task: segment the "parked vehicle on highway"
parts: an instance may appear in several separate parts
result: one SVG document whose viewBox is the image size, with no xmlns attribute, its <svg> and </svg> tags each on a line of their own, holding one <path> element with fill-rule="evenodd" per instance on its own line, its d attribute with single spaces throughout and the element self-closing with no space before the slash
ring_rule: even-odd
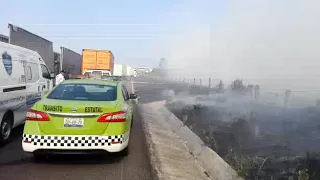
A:
<svg viewBox="0 0 320 180">
<path fill-rule="evenodd" d="M 75 75 L 71 75 L 70 79 L 85 79 L 85 76 L 81 74 L 77 74 Z"/>
<path fill-rule="evenodd" d="M 87 70 L 104 70 L 108 71 L 112 74 L 113 74 L 114 68 L 114 57 L 113 53 L 109 50 L 105 50 L 87 49 L 83 49 L 82 54 L 82 68 L 81 73 L 84 74 L 85 74 Z"/>
<path fill-rule="evenodd" d="M 96 76 L 111 76 L 111 72 L 107 70 L 86 70 L 84 74 L 85 77 Z"/>
<path fill-rule="evenodd" d="M 53 82 L 54 74 L 50 73 L 45 63 L 37 52 L 24 48 L 6 43 L 0 42 L 0 51 L 1 55 L 0 70 L 0 89 L 1 93 L 0 100 L 0 144 L 2 145 L 9 141 L 12 129 L 24 123 L 26 111 L 46 93 L 53 88 Z"/>
<path fill-rule="evenodd" d="M 134 94 L 129 94 L 123 83 L 116 81 L 112 81 L 85 79 L 75 79 L 62 82 L 38 102 L 27 112 L 26 119 L 26 123 L 24 128 L 22 146 L 24 151 L 32 153 L 36 159 L 42 158 L 49 153 L 73 153 L 78 152 L 78 153 L 94 151 L 111 152 L 122 152 L 119 154 L 128 155 L 128 146 L 133 116 L 133 100 L 138 97 Z"/>
<path fill-rule="evenodd" d="M 12 24 L 8 24 L 10 44 L 29 49 L 38 53 L 44 61 L 50 72 L 57 72 L 57 75 L 61 69 L 55 69 L 55 68 L 59 67 L 55 65 L 53 46 L 53 42 L 50 41 L 46 39 L 45 38 L 35 34 L 26 29 L 17 26 Z"/>
<path fill-rule="evenodd" d="M 113 76 L 131 77 L 135 77 L 137 76 L 136 71 L 133 67 L 123 64 L 115 64 L 114 67 Z"/>
<path fill-rule="evenodd" d="M 102 76 L 102 79 L 105 80 L 117 81 L 121 81 L 125 79 L 124 77 L 118 76 Z"/>
<path fill-rule="evenodd" d="M 67 71 L 68 73 L 75 74 L 81 74 L 82 68 L 82 55 L 65 47 L 60 47 L 61 51 L 60 55 L 61 61 L 62 62 L 61 65 L 62 66 L 61 69 L 63 69 Z"/>
</svg>

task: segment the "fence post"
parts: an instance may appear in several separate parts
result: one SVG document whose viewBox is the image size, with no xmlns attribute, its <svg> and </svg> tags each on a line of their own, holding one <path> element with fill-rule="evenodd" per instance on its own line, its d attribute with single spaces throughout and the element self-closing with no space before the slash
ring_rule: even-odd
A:
<svg viewBox="0 0 320 180">
<path fill-rule="evenodd" d="M 259 85 L 255 85 L 254 87 L 255 93 L 255 99 L 256 101 L 259 97 L 260 93 L 260 86 Z"/>
<path fill-rule="evenodd" d="M 288 102 L 291 92 L 291 90 L 286 90 L 284 100 L 284 108 L 287 108 L 288 104 Z"/>
<path fill-rule="evenodd" d="M 209 83 L 208 87 L 210 90 L 211 86 L 211 76 L 209 79 Z"/>
<path fill-rule="evenodd" d="M 202 85 L 202 79 L 200 77 L 200 88 Z"/>
<path fill-rule="evenodd" d="M 250 87 L 250 97 L 253 98 L 253 87 Z"/>
<path fill-rule="evenodd" d="M 193 80 L 193 84 L 195 87 L 196 82 L 196 78 L 194 78 Z"/>
</svg>

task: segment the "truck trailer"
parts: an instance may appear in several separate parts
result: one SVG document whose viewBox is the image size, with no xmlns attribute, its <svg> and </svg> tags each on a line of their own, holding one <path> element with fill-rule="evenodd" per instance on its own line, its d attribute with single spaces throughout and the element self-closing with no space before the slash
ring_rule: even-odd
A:
<svg viewBox="0 0 320 180">
<path fill-rule="evenodd" d="M 115 64 L 114 67 L 114 71 L 113 76 L 131 77 L 132 76 L 136 77 L 136 73 L 135 69 L 131 66 L 130 66 L 123 64 Z"/>
<path fill-rule="evenodd" d="M 116 64 L 115 63 L 114 68 L 113 76 L 126 76 L 127 70 L 127 65 L 123 64 Z"/>
<path fill-rule="evenodd" d="M 103 50 L 87 49 L 83 49 L 82 54 L 82 68 L 81 73 L 84 75 L 98 74 L 105 75 L 112 75 L 114 70 L 114 58 L 113 53 L 109 50 Z"/>
<path fill-rule="evenodd" d="M 134 76 L 134 68 L 130 66 L 128 66 L 127 69 L 127 76 L 131 77 Z"/>
</svg>

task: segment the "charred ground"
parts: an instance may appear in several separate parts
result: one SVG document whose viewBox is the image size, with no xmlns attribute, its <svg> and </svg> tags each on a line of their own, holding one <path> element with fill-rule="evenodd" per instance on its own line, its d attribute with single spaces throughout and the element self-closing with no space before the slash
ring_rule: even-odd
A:
<svg viewBox="0 0 320 180">
<path fill-rule="evenodd" d="M 196 87 L 189 87 L 188 92 L 183 92 L 182 88 L 175 90 L 176 96 L 166 106 L 207 144 L 211 148 L 216 152 L 246 179 L 292 179 L 307 180 L 320 179 L 320 139 L 320 109 L 317 107 L 307 107 L 303 108 L 287 109 L 280 107 L 267 105 L 248 98 L 248 87 L 243 86 L 242 82 L 238 81 L 230 86 L 230 91 L 222 90 L 221 85 L 209 95 L 209 89 L 199 89 Z"/>
</svg>

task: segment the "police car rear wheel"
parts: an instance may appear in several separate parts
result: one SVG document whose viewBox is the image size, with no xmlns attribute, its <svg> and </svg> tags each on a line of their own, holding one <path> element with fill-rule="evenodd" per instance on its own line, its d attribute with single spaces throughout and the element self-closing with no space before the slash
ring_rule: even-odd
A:
<svg viewBox="0 0 320 180">
<path fill-rule="evenodd" d="M 12 118 L 9 113 L 5 114 L 2 120 L 0 127 L 0 145 L 3 145 L 7 143 L 8 142 L 9 142 L 11 136 L 12 128 Z"/>
<path fill-rule="evenodd" d="M 128 156 L 129 154 L 130 138 L 130 135 L 128 141 L 129 139 L 129 142 L 126 148 L 121 151 L 120 154 L 122 156 Z M 132 121 L 131 124 L 133 124 Z"/>
<path fill-rule="evenodd" d="M 129 154 L 129 144 L 125 149 L 120 152 L 120 155 L 123 156 L 128 156 Z"/>
<path fill-rule="evenodd" d="M 33 153 L 33 158 L 35 162 L 41 162 L 43 161 L 48 157 L 44 154 Z"/>
</svg>

